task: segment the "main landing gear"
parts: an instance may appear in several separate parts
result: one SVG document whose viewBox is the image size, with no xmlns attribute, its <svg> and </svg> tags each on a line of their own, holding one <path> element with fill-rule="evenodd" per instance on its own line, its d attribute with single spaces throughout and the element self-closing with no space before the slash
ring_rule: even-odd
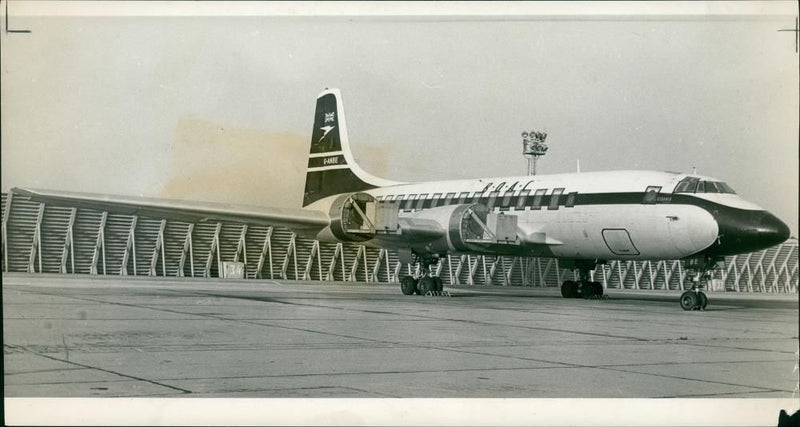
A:
<svg viewBox="0 0 800 427">
<path fill-rule="evenodd" d="M 696 310 L 705 310 L 708 304 L 708 298 L 702 290 L 706 283 L 711 279 L 711 275 L 719 260 L 712 258 L 705 257 L 701 258 L 694 258 L 685 260 L 685 267 L 687 270 L 687 277 L 691 279 L 692 284 L 691 289 L 682 293 L 680 299 L 680 305 L 682 309 L 687 311 Z"/>
<path fill-rule="evenodd" d="M 441 295 L 443 292 L 443 282 L 441 278 L 437 276 L 432 276 L 430 270 L 430 266 L 438 263 L 438 257 L 419 257 L 415 255 L 415 260 L 412 264 L 418 261 L 421 265 L 421 274 L 418 276 L 404 276 L 401 280 L 401 290 L 404 295 L 410 295 L 414 294 L 425 295 Z"/>
<path fill-rule="evenodd" d="M 573 281 L 569 280 L 564 282 L 561 287 L 561 293 L 564 298 L 577 298 L 581 297 L 588 299 L 596 296 L 598 297 L 602 297 L 604 293 L 604 288 L 600 282 L 592 281 Z"/>
<path fill-rule="evenodd" d="M 561 287 L 561 293 L 564 298 L 575 298 L 582 297 L 585 299 L 596 297 L 602 297 L 604 293 L 604 288 L 600 282 L 590 281 L 590 271 L 595 268 L 595 263 L 588 264 L 576 263 L 576 267 L 579 272 L 579 281 L 566 280 Z"/>
</svg>

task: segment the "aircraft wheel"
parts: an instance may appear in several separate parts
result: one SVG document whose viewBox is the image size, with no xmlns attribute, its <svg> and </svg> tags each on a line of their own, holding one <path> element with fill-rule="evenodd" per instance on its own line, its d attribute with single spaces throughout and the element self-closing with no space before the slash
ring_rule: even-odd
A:
<svg viewBox="0 0 800 427">
<path fill-rule="evenodd" d="M 401 280 L 401 290 L 404 295 L 413 295 L 416 291 L 416 284 L 414 278 L 410 276 L 404 276 Z"/>
<path fill-rule="evenodd" d="M 417 286 L 418 291 L 420 295 L 426 295 L 429 291 L 433 291 L 435 286 L 435 282 L 433 278 L 429 276 L 426 276 L 419 279 Z"/>
<path fill-rule="evenodd" d="M 591 285 L 593 290 L 593 293 L 598 296 L 603 296 L 604 292 L 604 288 L 600 282 L 593 281 L 595 282 L 590 282 Z"/>
<path fill-rule="evenodd" d="M 705 310 L 708 304 L 708 299 L 706 295 L 702 292 L 698 292 L 698 298 L 697 305 L 700 310 Z"/>
<path fill-rule="evenodd" d="M 693 310 L 697 305 L 697 297 L 694 291 L 686 291 L 681 295 L 680 300 L 680 304 L 682 309 L 686 311 Z"/>
<path fill-rule="evenodd" d="M 583 282 L 581 285 L 581 292 L 582 296 L 584 299 L 588 299 L 592 297 L 595 293 L 595 290 L 593 285 L 592 282 Z"/>
<path fill-rule="evenodd" d="M 438 292 L 442 292 L 443 290 L 443 280 L 439 277 L 437 276 L 433 278 L 435 284 L 435 288 L 434 290 Z"/>
<path fill-rule="evenodd" d="M 566 298 L 578 298 L 578 283 L 574 281 L 565 281 L 562 286 L 562 295 Z"/>
<path fill-rule="evenodd" d="M 570 298 L 570 290 L 568 284 L 570 282 L 566 281 L 564 282 L 563 282 L 560 290 L 563 298 Z"/>
<path fill-rule="evenodd" d="M 580 287 L 579 283 L 575 281 L 571 281 L 571 286 L 570 284 L 572 298 L 576 298 L 580 297 Z"/>
<path fill-rule="evenodd" d="M 574 286 L 572 285 L 577 285 L 575 282 L 571 281 L 564 281 L 561 287 L 561 293 L 564 298 L 571 298 L 575 297 L 576 290 Z"/>
</svg>

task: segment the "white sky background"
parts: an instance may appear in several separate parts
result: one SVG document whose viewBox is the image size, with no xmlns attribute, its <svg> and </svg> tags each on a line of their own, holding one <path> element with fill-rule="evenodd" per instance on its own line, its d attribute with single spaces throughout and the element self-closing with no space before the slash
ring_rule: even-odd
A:
<svg viewBox="0 0 800 427">
<path fill-rule="evenodd" d="M 60 16 L 41 16 L 45 4 L 9 3 L 10 28 L 31 30 L 28 34 L 2 32 L 2 191 L 15 186 L 296 207 L 300 205 L 316 95 L 328 86 L 342 89 L 352 150 L 364 169 L 389 179 L 411 181 L 525 174 L 520 132 L 532 129 L 547 129 L 550 151 L 539 164 L 539 173 L 571 172 L 579 157 L 582 170 L 646 169 L 697 172 L 727 181 L 742 196 L 777 214 L 798 236 L 798 60 L 793 33 L 776 30 L 794 27 L 797 5 L 793 2 L 713 4 L 691 9 L 689 14 L 671 15 L 670 4 L 650 4 L 662 12 L 640 16 L 588 16 L 564 4 L 496 4 L 485 10 L 502 13 L 521 7 L 527 14 L 508 17 L 456 16 L 465 9 L 450 4 L 449 17 L 423 16 L 88 16 L 78 6 L 50 5 Z M 205 6 L 185 2 L 166 9 L 166 13 L 191 14 Z M 227 5 L 221 10 L 251 14 L 240 5 Z M 590 7 L 608 12 L 615 4 L 602 3 Z M 552 7 L 571 16 L 551 16 Z M 148 10 L 129 3 L 135 13 Z"/>
</svg>

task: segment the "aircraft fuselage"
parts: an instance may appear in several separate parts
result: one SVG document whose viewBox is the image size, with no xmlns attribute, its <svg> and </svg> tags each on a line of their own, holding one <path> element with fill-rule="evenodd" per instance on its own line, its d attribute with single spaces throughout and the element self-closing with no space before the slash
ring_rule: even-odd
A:
<svg viewBox="0 0 800 427">
<path fill-rule="evenodd" d="M 366 190 L 378 203 L 395 203 L 401 223 L 405 220 L 413 230 L 416 223 L 447 230 L 447 236 L 437 243 L 424 238 L 418 240 L 405 236 L 377 234 L 360 243 L 387 248 L 409 248 L 418 253 L 430 252 L 504 254 L 580 259 L 621 260 L 652 259 L 678 259 L 700 254 L 715 257 L 759 250 L 784 241 L 788 236 L 788 227 L 762 208 L 741 198 L 720 180 L 696 175 L 648 171 L 610 171 L 403 184 Z M 513 244 L 472 244 L 466 247 L 455 241 L 447 216 L 455 205 L 482 204 L 492 212 L 516 217 L 518 241 Z M 342 236 L 325 230 L 317 236 L 324 240 L 343 240 Z M 312 208 L 327 209 L 333 198 L 318 201 Z"/>
</svg>

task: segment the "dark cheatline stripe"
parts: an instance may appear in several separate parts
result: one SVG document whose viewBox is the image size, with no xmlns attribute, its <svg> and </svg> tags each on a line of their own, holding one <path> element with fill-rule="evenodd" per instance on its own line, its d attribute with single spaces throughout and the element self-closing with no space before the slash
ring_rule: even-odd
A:
<svg viewBox="0 0 800 427">
<path fill-rule="evenodd" d="M 475 196 L 474 192 L 462 200 L 458 197 L 451 200 L 446 204 L 444 199 L 438 201 L 437 206 L 443 206 L 447 204 L 461 204 L 478 203 L 503 208 L 518 207 L 521 199 L 523 199 L 523 207 L 530 207 L 536 209 L 547 209 L 550 205 L 553 197 L 558 197 L 558 207 L 565 207 L 570 195 L 564 194 L 554 196 L 550 195 L 536 196 L 532 195 L 522 196 L 508 196 L 489 194 Z M 642 204 L 645 195 L 644 191 L 633 193 L 575 194 L 574 205 L 635 204 Z M 433 201 L 432 197 L 426 197 L 423 203 L 423 209 L 431 208 Z M 416 209 L 421 199 L 415 199 L 411 207 Z M 403 208 L 408 210 L 408 200 L 403 200 Z M 657 203 L 665 203 L 663 200 Z"/>
<path fill-rule="evenodd" d="M 496 195 L 487 193 L 481 194 L 470 193 L 466 198 L 456 197 L 447 203 L 442 199 L 438 201 L 437 206 L 443 206 L 447 204 L 462 204 L 479 203 L 507 210 L 511 208 L 526 207 L 533 209 L 542 209 L 547 210 L 554 196 L 558 198 L 558 208 L 570 209 L 575 206 L 586 205 L 613 205 L 630 204 L 637 205 L 644 204 L 646 192 L 615 192 L 611 193 L 574 194 L 574 206 L 566 207 L 570 194 L 536 196 L 532 194 L 524 196 L 512 196 Z M 745 210 L 733 208 L 686 194 L 659 193 L 654 204 L 678 204 L 698 206 L 712 213 L 721 209 Z M 423 208 L 430 208 L 434 199 L 428 196 L 423 203 Z M 421 199 L 415 199 L 409 208 L 417 209 Z M 408 200 L 403 200 L 402 209 L 409 209 Z"/>
</svg>

